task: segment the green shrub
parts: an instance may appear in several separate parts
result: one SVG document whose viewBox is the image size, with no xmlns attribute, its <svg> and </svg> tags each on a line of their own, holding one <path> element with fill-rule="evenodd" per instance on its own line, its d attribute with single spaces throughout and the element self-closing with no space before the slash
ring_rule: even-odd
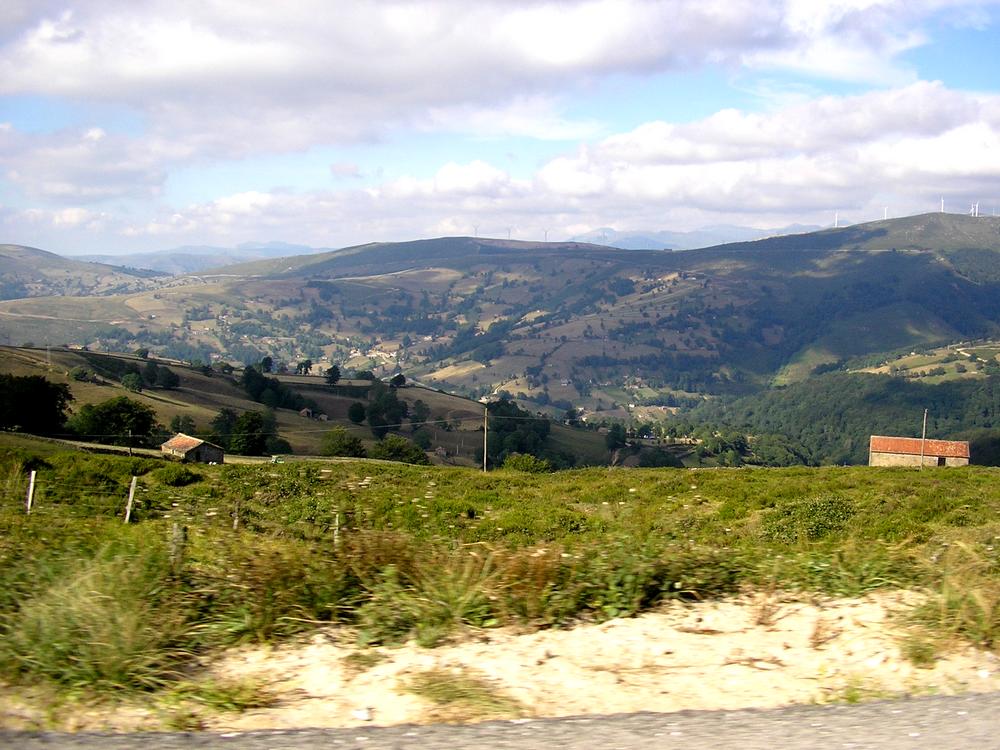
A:
<svg viewBox="0 0 1000 750">
<path fill-rule="evenodd" d="M 502 467 L 503 469 L 530 473 L 546 473 L 552 471 L 552 467 L 549 461 L 529 454 L 511 453 L 504 460 Z"/>
<path fill-rule="evenodd" d="M 784 504 L 765 513 L 762 528 L 765 538 L 788 544 L 802 540 L 816 541 L 843 530 L 856 512 L 853 502 L 839 495 L 821 495 Z"/>
<path fill-rule="evenodd" d="M 171 463 L 157 469 L 152 474 L 151 476 L 163 484 L 173 487 L 180 487 L 187 486 L 201 480 L 201 475 L 182 464 Z"/>
</svg>

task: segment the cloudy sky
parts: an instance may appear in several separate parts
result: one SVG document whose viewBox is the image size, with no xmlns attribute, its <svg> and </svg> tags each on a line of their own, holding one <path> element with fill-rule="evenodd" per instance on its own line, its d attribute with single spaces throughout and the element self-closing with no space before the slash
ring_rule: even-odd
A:
<svg viewBox="0 0 1000 750">
<path fill-rule="evenodd" d="M 1000 0 L 424 0 L 287 0 L 282 3 L 235 0 L 5 0 L 0 7 L 0 240 L 65 252 L 110 252 L 274 240 L 322 246 L 459 234 L 557 240 L 605 226 L 621 231 L 694 228 L 723 223 L 772 228 L 795 222 L 832 224 L 834 210 L 851 222 L 936 210 L 966 211 L 977 200 L 983 213 L 1000 212 Z"/>
</svg>

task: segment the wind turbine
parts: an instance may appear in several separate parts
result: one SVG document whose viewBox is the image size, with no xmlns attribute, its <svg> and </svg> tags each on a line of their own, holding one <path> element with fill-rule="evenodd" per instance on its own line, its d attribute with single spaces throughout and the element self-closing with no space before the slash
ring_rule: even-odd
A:
<svg viewBox="0 0 1000 750">
<path fill-rule="evenodd" d="M 475 224 L 473 225 L 474 231 L 474 235 L 477 239 L 478 238 L 479 224 Z"/>
<path fill-rule="evenodd" d="M 839 228 L 839 211 L 835 211 L 834 224 L 834 228 Z"/>
<path fill-rule="evenodd" d="M 545 229 L 543 229 L 544 238 L 544 242 L 548 243 L 547 242 L 548 230 L 546 227 Z"/>
<path fill-rule="evenodd" d="M 888 207 L 884 207 L 883 212 L 883 220 L 887 220 L 887 217 Z"/>
<path fill-rule="evenodd" d="M 945 212 L 945 203 L 943 195 L 940 200 L 940 212 L 943 213 Z"/>
<path fill-rule="evenodd" d="M 514 227 L 507 227 L 507 239 L 510 240 L 511 236 L 511 232 L 513 228 Z"/>
</svg>

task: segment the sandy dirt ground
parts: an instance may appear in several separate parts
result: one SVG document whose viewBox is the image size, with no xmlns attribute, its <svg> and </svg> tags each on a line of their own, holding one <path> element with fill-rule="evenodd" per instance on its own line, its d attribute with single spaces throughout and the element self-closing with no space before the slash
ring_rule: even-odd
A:
<svg viewBox="0 0 1000 750">
<path fill-rule="evenodd" d="M 237 713 L 195 712 L 198 725 L 208 729 L 239 731 L 270 728 L 339 727 L 492 718 L 531 718 L 646 711 L 667 712 L 689 709 L 729 709 L 859 700 L 888 697 L 1000 690 L 1000 660 L 994 654 L 960 646 L 940 650 L 931 664 L 920 668 L 903 656 L 909 631 L 902 616 L 914 602 L 914 594 L 880 593 L 862 599 L 808 600 L 761 594 L 726 601 L 671 605 L 638 617 L 530 633 L 496 630 L 471 632 L 455 643 L 428 650 L 412 644 L 399 648 L 357 648 L 353 632 L 336 628 L 322 629 L 303 641 L 274 648 L 246 648 L 230 651 L 206 668 L 216 681 L 251 680 L 274 699 L 270 706 Z M 78 706 L 63 718 L 49 711 L 48 728 L 125 730 L 177 726 L 176 709 L 132 703 L 113 706 Z M 441 677 L 473 678 L 506 706 L 485 716 L 474 706 L 438 705 L 410 689 L 429 673 Z M 15 729 L 42 724 L 32 701 L 7 692 L 0 724 Z"/>
</svg>

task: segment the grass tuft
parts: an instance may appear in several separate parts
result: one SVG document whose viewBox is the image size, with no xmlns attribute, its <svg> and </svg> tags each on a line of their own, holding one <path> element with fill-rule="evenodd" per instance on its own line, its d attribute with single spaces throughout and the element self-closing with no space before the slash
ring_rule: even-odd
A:
<svg viewBox="0 0 1000 750">
<path fill-rule="evenodd" d="M 431 720 L 459 723 L 484 721 L 494 719 L 511 719 L 525 716 L 528 710 L 522 703 L 504 694 L 485 678 L 467 670 L 455 670 L 435 669 L 421 672 L 414 676 L 406 687 L 407 691 L 427 700 L 435 706 L 430 715 Z"/>
</svg>

